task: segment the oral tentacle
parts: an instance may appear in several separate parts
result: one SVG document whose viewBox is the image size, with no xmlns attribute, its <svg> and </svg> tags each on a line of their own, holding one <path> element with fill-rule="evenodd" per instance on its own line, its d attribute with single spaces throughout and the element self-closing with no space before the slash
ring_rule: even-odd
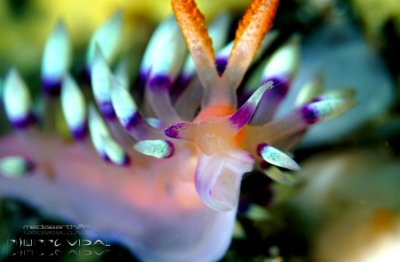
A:
<svg viewBox="0 0 400 262">
<path fill-rule="evenodd" d="M 253 157 L 246 152 L 238 149 L 234 149 L 226 152 L 217 152 L 210 156 L 208 156 L 199 151 L 199 162 L 198 162 L 195 174 L 195 183 L 197 191 L 202 200 L 211 208 L 220 211 L 227 212 L 237 208 L 239 195 L 240 182 L 243 174 L 252 170 L 253 169 L 254 161 Z"/>
<path fill-rule="evenodd" d="M 228 107 L 220 106 L 208 111 L 202 111 L 196 119 L 194 123 L 178 123 L 167 128 L 164 132 L 165 135 L 172 138 L 186 140 L 194 142 L 206 155 L 210 155 L 220 147 L 225 148 L 229 146 L 236 135 L 250 120 L 261 98 L 265 91 L 273 87 L 272 82 L 268 82 L 261 86 L 248 100 L 242 107 L 232 114 L 231 115 L 232 109 Z M 216 114 L 222 114 L 219 116 Z"/>
<path fill-rule="evenodd" d="M 251 152 L 256 152 L 257 145 L 264 142 L 273 145 L 279 143 L 280 146 L 291 149 L 289 145 L 300 139 L 304 134 L 308 127 L 314 124 L 320 123 L 337 117 L 345 113 L 357 104 L 354 99 L 329 99 L 315 102 L 311 102 L 300 108 L 296 109 L 291 113 L 279 119 L 273 121 L 262 126 L 246 126 L 244 142 L 245 148 Z"/>
<path fill-rule="evenodd" d="M 235 127 L 239 130 L 245 125 L 249 122 L 253 115 L 262 98 L 268 90 L 272 89 L 274 87 L 272 81 L 268 81 L 270 82 L 265 82 L 260 88 L 256 90 L 248 100 L 232 115 L 229 119 Z"/>
</svg>

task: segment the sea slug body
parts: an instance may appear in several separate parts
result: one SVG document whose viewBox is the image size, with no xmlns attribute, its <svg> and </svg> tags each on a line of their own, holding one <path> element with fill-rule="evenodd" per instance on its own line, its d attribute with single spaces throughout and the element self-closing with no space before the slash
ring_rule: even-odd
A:
<svg viewBox="0 0 400 262">
<path fill-rule="evenodd" d="M 267 32 L 271 27 L 278 5 L 278 0 L 253 0 L 240 23 L 233 43 L 225 43 L 230 20 L 224 13 L 206 28 L 204 18 L 192 0 L 172 0 L 175 16 L 164 20 L 155 31 L 144 54 L 140 70 L 140 79 L 146 85 L 133 96 L 130 90 L 126 72 L 110 70 L 111 59 L 116 49 L 118 36 L 122 25 L 122 14 L 118 13 L 96 31 L 89 46 L 86 67 L 90 78 L 94 98 L 90 99 L 82 89 L 82 83 L 70 74 L 71 43 L 64 23 L 60 21 L 46 44 L 42 67 L 44 113 L 39 116 L 32 107 L 29 89 L 15 68 L 9 70 L 4 81 L 4 111 L 15 132 L 3 137 L 0 143 L 0 195 L 18 198 L 31 204 L 45 214 L 90 226 L 91 230 L 83 232 L 88 237 L 106 238 L 126 245 L 142 261 L 215 261 L 222 257 L 230 244 L 239 200 L 240 183 L 244 173 L 257 169 L 279 182 L 291 183 L 281 168 L 299 170 L 299 165 L 286 153 L 296 146 L 309 126 L 341 115 L 356 104 L 351 94 L 338 91 L 335 96 L 323 95 L 321 89 L 309 84 L 291 114 L 275 120 L 273 115 L 284 97 L 297 70 L 299 39 L 292 37 L 270 57 L 260 75 L 250 76 L 250 80 L 257 83 L 257 88 L 247 83 L 238 89 L 249 66 L 277 35 L 276 31 Z M 49 136 L 46 122 L 55 122 L 57 107 L 62 109 L 65 120 L 75 143 L 65 141 L 54 133 Z M 276 67 L 283 58 L 286 62 L 284 67 Z"/>
</svg>

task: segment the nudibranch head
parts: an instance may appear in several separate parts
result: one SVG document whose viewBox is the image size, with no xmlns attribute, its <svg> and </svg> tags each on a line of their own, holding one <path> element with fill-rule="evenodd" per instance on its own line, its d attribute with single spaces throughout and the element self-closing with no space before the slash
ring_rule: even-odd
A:
<svg viewBox="0 0 400 262">
<path fill-rule="evenodd" d="M 204 18 L 197 9 L 194 1 L 173 0 L 173 7 L 178 21 L 195 64 L 202 89 L 201 108 L 198 114 L 191 123 L 177 123 L 167 128 L 164 133 L 167 137 L 194 142 L 198 149 L 198 163 L 196 173 L 196 187 L 201 197 L 209 207 L 219 210 L 231 210 L 236 208 L 238 196 L 234 193 L 243 173 L 252 170 L 255 160 L 261 164 L 256 169 L 264 169 L 264 162 L 285 168 L 299 170 L 299 166 L 288 156 L 269 144 L 281 144 L 289 140 L 283 150 L 289 150 L 294 147 L 293 136 L 298 143 L 308 125 L 332 118 L 344 112 L 354 105 L 354 101 L 339 96 L 337 100 L 330 99 L 305 105 L 281 120 L 271 121 L 276 109 L 288 91 L 289 83 L 294 76 L 298 65 L 298 39 L 295 37 L 275 53 L 263 70 L 262 77 L 258 76 L 258 83 L 264 83 L 250 95 L 247 101 L 237 110 L 237 89 L 264 39 L 269 40 L 265 35 L 271 27 L 279 1 L 253 1 L 240 23 L 233 43 L 221 50 L 222 55 L 215 58 L 211 40 L 204 25 Z M 233 163 L 241 163 L 239 170 Z M 258 125 L 248 126 L 249 121 Z M 285 124 L 291 127 L 279 126 Z"/>
<path fill-rule="evenodd" d="M 10 123 L 16 128 L 16 134 L 0 142 L 0 172 L 8 178 L 1 178 L 0 189 L 4 194 L 22 197 L 49 213 L 98 227 L 97 232 L 114 238 L 130 247 L 140 259 L 148 261 L 214 261 L 222 256 L 229 245 L 238 204 L 241 179 L 244 173 L 257 170 L 282 183 L 292 184 L 292 177 L 277 167 L 299 171 L 299 165 L 285 152 L 293 149 L 299 142 L 310 125 L 336 117 L 355 105 L 351 92 L 339 91 L 322 94 L 321 81 L 314 80 L 306 84 L 292 113 L 280 119 L 272 119 L 296 72 L 299 60 L 299 39 L 293 36 L 250 76 L 248 82 L 240 85 L 249 66 L 277 36 L 276 30 L 266 34 L 271 27 L 278 5 L 278 0 L 253 0 L 240 23 L 233 43 L 225 43 L 230 20 L 228 14 L 223 14 L 206 28 L 204 19 L 193 0 L 172 0 L 175 17 L 168 18 L 157 27 L 144 54 L 140 70 L 140 83 L 145 84 L 131 94 L 126 62 L 122 61 L 114 71 L 109 67 L 117 49 L 123 14 L 118 13 L 96 31 L 90 43 L 86 62 L 93 98 L 81 89 L 82 83 L 69 74 L 71 52 L 69 35 L 63 22 L 59 22 L 46 45 L 42 63 L 43 103 L 44 110 L 38 118 L 32 108 L 28 87 L 14 68 L 9 71 L 4 80 L 4 99 L 5 111 Z M 60 107 L 75 143 L 67 143 L 56 137 L 43 134 L 40 130 L 54 131 Z M 114 209 L 114 213 L 99 215 L 91 214 L 99 211 L 97 205 L 85 199 L 103 199 L 106 194 L 108 199 L 99 206 Z M 9 177 L 23 178 L 25 173 L 36 174 L 18 182 Z M 65 207 L 53 208 L 56 201 L 62 201 Z M 78 200 L 69 190 L 74 190 L 83 196 Z M 116 219 L 120 220 L 115 229 L 109 227 Z M 190 52 L 187 56 L 185 42 Z"/>
</svg>

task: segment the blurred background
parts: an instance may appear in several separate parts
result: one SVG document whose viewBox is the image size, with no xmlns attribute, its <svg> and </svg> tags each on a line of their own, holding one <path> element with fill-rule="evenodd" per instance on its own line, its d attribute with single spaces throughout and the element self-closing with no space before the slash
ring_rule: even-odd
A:
<svg viewBox="0 0 400 262">
<path fill-rule="evenodd" d="M 291 35 L 297 32 L 302 38 L 300 70 L 282 107 L 279 114 L 288 112 L 300 87 L 307 79 L 320 72 L 324 75 L 326 88 L 349 87 L 356 89 L 359 105 L 344 116 L 314 128 L 293 155 L 304 169 L 296 175 L 300 182 L 292 186 L 278 184 L 259 174 L 245 177 L 242 186 L 242 196 L 254 204 L 255 210 L 239 213 L 235 237 L 224 261 L 289 261 L 293 262 L 312 261 L 397 261 L 400 257 L 400 17 L 400 0 L 281 0 L 274 26 L 281 32 L 276 42 L 264 55 L 265 58 Z M 124 19 L 123 40 L 116 57 L 129 57 L 129 75 L 135 81 L 143 52 L 154 28 L 162 20 L 172 14 L 170 0 L 145 1 L 137 0 L 56 1 L 50 0 L 5 0 L 0 2 L 0 83 L 9 68 L 15 66 L 33 90 L 40 90 L 40 67 L 45 41 L 60 18 L 64 20 L 73 43 L 73 74 L 78 75 L 84 70 L 87 45 L 93 32 L 116 11 L 122 10 Z M 0 202 L 0 236 L 1 240 L 18 236 L 20 227 L 26 220 L 34 219 L 47 223 L 55 223 L 40 216 L 40 212 L 14 200 L 4 199 Z M 209 22 L 222 10 L 227 10 L 235 17 L 230 34 L 233 39 L 236 25 L 244 11 L 250 4 L 250 0 L 196 0 L 198 6 Z M 107 256 L 95 256 L 79 257 L 83 261 L 103 261 L 134 260 L 129 251 L 114 244 Z M 11 261 L 10 249 L 0 243 L 0 260 Z"/>
</svg>

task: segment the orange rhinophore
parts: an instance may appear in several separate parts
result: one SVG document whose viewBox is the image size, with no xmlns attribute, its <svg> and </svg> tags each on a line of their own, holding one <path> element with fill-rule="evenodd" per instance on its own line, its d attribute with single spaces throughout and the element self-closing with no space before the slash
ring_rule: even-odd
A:
<svg viewBox="0 0 400 262">
<path fill-rule="evenodd" d="M 189 49 L 195 62 L 198 73 L 203 85 L 207 86 L 215 84 L 217 76 L 217 73 L 215 69 L 214 55 L 214 51 L 212 47 L 212 41 L 208 35 L 208 31 L 205 27 L 204 17 L 198 9 L 194 1 L 192 0 L 173 0 L 172 3 L 173 8 Z"/>
<path fill-rule="evenodd" d="M 279 1 L 280 0 L 271 0 L 267 1 L 259 0 L 255 0 L 247 10 L 245 14 L 240 22 L 238 27 L 236 31 L 235 40 L 233 49 L 231 53 L 231 57 L 234 57 L 238 51 L 242 47 L 240 46 L 246 45 L 254 50 L 252 53 L 254 54 L 259 47 L 260 43 L 264 36 L 270 29 L 272 27 L 272 23 L 275 16 Z M 247 49 L 246 52 L 247 53 L 252 50 Z"/>
<path fill-rule="evenodd" d="M 220 78 L 217 72 L 214 59 L 214 52 L 212 46 L 212 42 L 204 25 L 204 17 L 197 8 L 193 0 L 172 0 L 173 8 L 190 51 L 196 65 L 198 75 L 205 92 L 202 103 L 202 109 L 222 105 L 236 108 L 235 91 L 239 85 L 257 50 L 263 38 L 272 25 L 272 21 L 275 16 L 279 0 L 254 0 L 242 19 L 237 30 L 234 46 L 231 52 L 226 70 Z"/>
<path fill-rule="evenodd" d="M 232 88 L 236 89 L 239 85 L 256 52 L 258 49 L 263 38 L 272 26 L 272 22 L 275 16 L 279 2 L 279 0 L 253 0 L 249 9 L 248 8 L 237 29 L 233 48 L 230 55 L 227 67 L 223 76 L 227 86 L 228 85 Z"/>
</svg>

